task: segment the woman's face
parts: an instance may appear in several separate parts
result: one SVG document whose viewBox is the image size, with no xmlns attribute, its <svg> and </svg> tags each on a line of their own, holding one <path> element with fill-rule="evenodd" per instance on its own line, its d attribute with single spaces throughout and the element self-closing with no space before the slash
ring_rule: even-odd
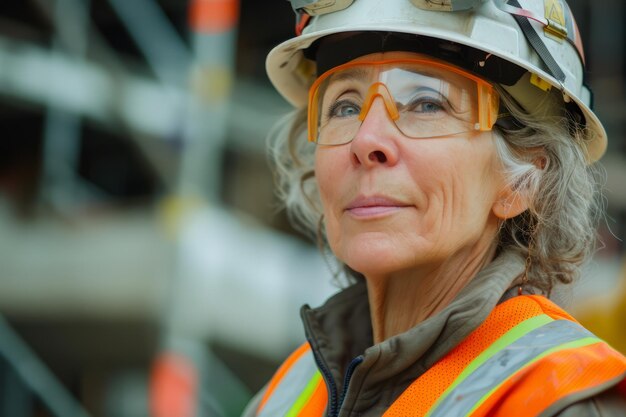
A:
<svg viewBox="0 0 626 417">
<path fill-rule="evenodd" d="M 337 146 L 317 146 L 315 168 L 325 219 L 327 235 L 330 246 L 337 257 L 353 269 L 366 275 L 387 274 L 435 265 L 463 251 L 474 251 L 482 246 L 488 250 L 495 237 L 498 220 L 492 209 L 504 185 L 498 164 L 492 132 L 473 132 L 446 137 L 412 139 L 400 132 L 390 117 L 381 97 L 373 99 L 370 110 L 351 142 Z M 416 53 L 372 54 L 362 59 L 417 57 Z"/>
</svg>

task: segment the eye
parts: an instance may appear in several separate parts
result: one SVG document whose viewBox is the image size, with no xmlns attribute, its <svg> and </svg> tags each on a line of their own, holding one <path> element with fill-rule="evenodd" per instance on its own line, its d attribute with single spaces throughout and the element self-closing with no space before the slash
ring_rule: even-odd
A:
<svg viewBox="0 0 626 417">
<path fill-rule="evenodd" d="M 360 112 L 360 107 L 356 104 L 349 100 L 344 99 L 335 102 L 329 109 L 327 113 L 328 118 L 339 117 L 341 118 L 358 116 Z"/>
<path fill-rule="evenodd" d="M 427 97 L 423 97 L 415 100 L 405 107 L 408 109 L 406 110 L 419 113 L 436 113 L 440 111 L 445 111 L 446 107 L 440 100 L 432 98 Z"/>
<path fill-rule="evenodd" d="M 423 100 L 418 103 L 412 106 L 412 110 L 422 113 L 435 113 L 439 111 L 443 110 L 443 106 L 439 103 L 432 101 Z"/>
</svg>

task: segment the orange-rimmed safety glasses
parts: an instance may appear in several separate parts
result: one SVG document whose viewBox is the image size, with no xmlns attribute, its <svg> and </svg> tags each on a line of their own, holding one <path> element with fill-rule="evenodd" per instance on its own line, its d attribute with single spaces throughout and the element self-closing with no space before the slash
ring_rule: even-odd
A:
<svg viewBox="0 0 626 417">
<path fill-rule="evenodd" d="M 322 74 L 312 85 L 309 92 L 308 123 L 309 140 L 322 145 L 339 145 L 349 143 L 354 138 L 377 97 L 382 100 L 390 118 L 404 135 L 410 138 L 434 138 L 450 136 L 468 132 L 491 130 L 498 116 L 499 98 L 491 84 L 480 78 L 454 66 L 427 58 L 351 62 L 338 66 Z"/>
</svg>

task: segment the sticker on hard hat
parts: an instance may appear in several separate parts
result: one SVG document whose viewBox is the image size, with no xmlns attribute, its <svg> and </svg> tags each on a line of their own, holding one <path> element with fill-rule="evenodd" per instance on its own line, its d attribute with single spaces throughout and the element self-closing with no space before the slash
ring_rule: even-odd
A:
<svg viewBox="0 0 626 417">
<path fill-rule="evenodd" d="M 545 13 L 545 17 L 563 26 L 566 25 L 564 8 L 560 0 L 544 0 Z"/>
<path fill-rule="evenodd" d="M 548 23 L 548 25 L 544 27 L 544 32 L 546 36 L 551 38 L 560 42 L 567 38 L 567 25 L 565 12 L 565 8 L 561 0 L 544 0 L 544 15 Z"/>
<path fill-rule="evenodd" d="M 417 7 L 424 10 L 441 11 L 458 11 L 469 10 L 475 8 L 481 4 L 485 2 L 485 0 L 415 0 L 411 0 L 412 3 Z"/>
</svg>

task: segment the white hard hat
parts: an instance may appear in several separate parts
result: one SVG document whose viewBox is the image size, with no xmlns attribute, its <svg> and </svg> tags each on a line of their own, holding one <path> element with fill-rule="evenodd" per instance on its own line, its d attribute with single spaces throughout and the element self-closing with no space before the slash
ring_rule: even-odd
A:
<svg viewBox="0 0 626 417">
<path fill-rule="evenodd" d="M 592 94 L 584 83 L 584 57 L 578 29 L 569 8 L 564 0 L 307 0 L 289 0 L 301 20 L 301 34 L 275 47 L 268 55 L 266 65 L 269 78 L 280 94 L 296 107 L 304 107 L 307 102 L 308 89 L 317 75 L 318 69 L 310 51 L 330 35 L 346 33 L 390 33 L 411 35 L 443 53 L 443 59 L 449 59 L 451 49 L 462 47 L 465 62 L 452 62 L 503 86 L 522 107 L 530 109 L 546 96 L 546 90 L 560 91 L 559 100 L 573 114 L 581 115 L 579 122 L 585 124 L 585 141 L 589 163 L 598 160 L 604 154 L 607 144 L 606 133 L 600 121 L 591 109 Z M 355 50 L 340 51 L 347 56 L 360 53 L 358 46 Z"/>
</svg>

